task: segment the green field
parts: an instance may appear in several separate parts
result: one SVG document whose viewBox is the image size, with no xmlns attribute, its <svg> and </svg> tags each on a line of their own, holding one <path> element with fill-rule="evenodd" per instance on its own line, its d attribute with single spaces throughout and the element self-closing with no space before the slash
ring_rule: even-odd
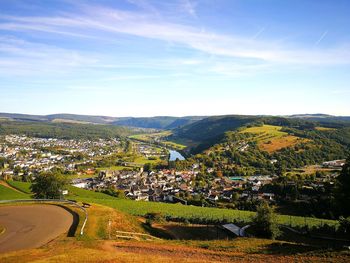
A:
<svg viewBox="0 0 350 263">
<path fill-rule="evenodd" d="M 30 183 L 17 181 L 7 180 L 9 181 L 6 181 L 8 184 L 14 188 L 15 188 L 22 192 L 27 194 L 31 194 L 30 185 Z"/>
<path fill-rule="evenodd" d="M 5 200 L 22 199 L 29 199 L 30 197 L 30 195 L 25 193 L 17 192 L 9 188 L 2 185 L 0 185 L 0 200 Z"/>
<path fill-rule="evenodd" d="M 259 142 L 262 141 L 264 142 L 270 138 L 273 138 L 280 137 L 288 135 L 288 133 L 281 131 L 282 127 L 280 126 L 268 125 L 265 125 L 261 126 L 251 127 L 241 130 L 240 133 L 252 133 L 260 136 L 257 137 L 257 138 Z"/>
<path fill-rule="evenodd" d="M 139 164 L 143 164 L 143 165 L 147 163 L 155 164 L 163 160 L 161 160 L 161 159 L 157 157 L 158 158 L 154 160 L 150 160 L 146 157 L 142 156 L 139 156 L 135 158 L 133 162 Z"/>
<path fill-rule="evenodd" d="M 251 217 L 255 214 L 254 212 L 228 209 L 210 208 L 206 207 L 188 206 L 177 204 L 169 204 L 157 202 L 147 202 L 118 199 L 98 199 L 78 198 L 78 200 L 87 202 L 96 203 L 118 209 L 119 210 L 133 215 L 142 216 L 150 212 L 157 212 L 161 213 L 165 216 L 168 216 L 174 219 L 198 220 L 212 222 L 219 221 L 217 222 L 224 221 L 230 222 L 239 221 L 248 223 L 251 221 Z M 332 225 L 336 225 L 338 221 L 332 220 L 327 220 L 314 218 L 283 215 L 277 215 L 277 220 L 279 224 L 289 225 L 295 227 L 301 227 L 306 225 L 311 226 L 319 226 L 325 224 Z"/>
<path fill-rule="evenodd" d="M 66 199 L 74 199 L 83 201 L 86 200 L 96 200 L 93 202 L 98 203 L 97 200 L 119 200 L 114 197 L 101 193 L 93 191 L 91 191 L 79 188 L 73 186 L 69 186 L 68 189 L 69 194 L 66 197 Z"/>
<path fill-rule="evenodd" d="M 251 221 L 251 217 L 255 214 L 254 212 L 228 209 L 224 209 L 193 206 L 186 206 L 178 204 L 169 204 L 157 202 L 150 202 L 134 201 L 126 199 L 118 199 L 105 194 L 77 188 L 72 186 L 68 187 L 69 194 L 66 198 L 83 202 L 99 204 L 114 208 L 126 213 L 138 216 L 143 216 L 150 212 L 159 212 L 174 219 L 186 220 L 198 220 L 212 222 L 218 222 L 225 221 L 230 222 L 239 221 L 247 223 Z M 319 226 L 325 224 L 332 225 L 336 225 L 338 221 L 305 217 L 282 215 L 277 215 L 278 223 L 297 227 L 301 227 L 306 225 L 311 226 Z M 29 198 L 30 196 L 26 194 L 17 193 L 10 189 L 0 185 L 0 198 L 4 200 L 11 199 Z M 28 189 L 30 183 L 23 183 L 19 184 L 22 189 Z M 3 196 L 7 196 L 7 198 L 3 198 Z"/>
<path fill-rule="evenodd" d="M 281 126 L 267 125 L 262 125 L 264 126 L 251 127 L 241 130 L 240 133 L 249 133 L 254 135 L 253 140 L 257 142 L 260 149 L 267 152 L 272 153 L 281 149 L 292 146 L 298 143 L 306 141 L 307 140 L 294 136 L 288 134 L 288 133 L 281 131 L 282 127 Z"/>
<path fill-rule="evenodd" d="M 134 139 L 145 142 L 147 142 L 151 143 L 155 141 L 155 139 L 164 139 L 164 137 L 167 137 L 171 135 L 173 133 L 170 131 L 165 131 L 161 132 L 153 133 L 141 134 L 129 136 L 129 138 Z M 187 146 L 178 142 L 172 141 L 163 140 L 161 143 L 163 146 L 171 148 L 177 150 L 182 150 L 186 148 Z"/>
<path fill-rule="evenodd" d="M 122 166 L 112 166 L 108 167 L 103 167 L 97 168 L 97 171 L 109 170 L 113 171 L 126 170 L 132 170 L 132 167 Z"/>
<path fill-rule="evenodd" d="M 169 204 L 157 202 L 150 202 L 134 201 L 126 199 L 119 199 L 100 193 L 92 192 L 87 190 L 70 187 L 70 198 L 90 203 L 95 203 L 118 209 L 119 210 L 133 215 L 142 216 L 150 212 L 160 212 L 165 216 L 169 216 L 173 218 L 193 220 L 198 219 L 212 221 L 216 220 L 220 221 L 224 220 L 231 221 L 235 220 L 240 221 L 247 222 L 251 221 L 251 217 L 256 213 L 253 212 L 229 209 L 225 209 L 191 206 L 186 206 L 178 204 Z M 307 217 L 308 218 L 303 217 L 283 215 L 277 215 L 278 223 L 283 224 L 300 227 L 305 225 L 314 226 L 325 224 L 333 225 L 337 224 L 337 221 L 320 219 Z"/>
</svg>

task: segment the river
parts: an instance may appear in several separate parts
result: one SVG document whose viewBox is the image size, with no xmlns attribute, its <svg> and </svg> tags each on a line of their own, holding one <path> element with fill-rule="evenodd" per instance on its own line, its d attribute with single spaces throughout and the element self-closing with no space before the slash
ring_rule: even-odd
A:
<svg viewBox="0 0 350 263">
<path fill-rule="evenodd" d="M 173 150 L 169 150 L 170 155 L 169 160 L 170 161 L 175 161 L 177 159 L 181 160 L 185 160 L 184 156 L 183 156 L 177 151 Z"/>
</svg>

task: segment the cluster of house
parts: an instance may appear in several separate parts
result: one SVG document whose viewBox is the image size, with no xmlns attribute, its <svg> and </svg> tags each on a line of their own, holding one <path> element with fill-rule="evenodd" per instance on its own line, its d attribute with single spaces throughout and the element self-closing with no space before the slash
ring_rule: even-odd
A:
<svg viewBox="0 0 350 263">
<path fill-rule="evenodd" d="M 101 171 L 98 177 L 87 179 L 78 179 L 73 182 L 74 186 L 91 190 L 100 190 L 112 188 L 123 191 L 128 198 L 135 200 L 162 202 L 177 202 L 186 203 L 188 199 L 198 200 L 203 198 L 209 202 L 231 202 L 235 200 L 251 201 L 258 200 L 264 200 L 272 202 L 276 201 L 276 197 L 274 193 L 264 186 L 273 184 L 278 177 L 270 175 L 264 175 L 245 177 L 218 177 L 213 179 L 209 185 L 199 187 L 196 183 L 196 179 L 199 172 L 199 164 L 194 164 L 190 170 L 185 170 L 181 171 L 165 169 L 145 172 L 141 169 L 138 171 L 129 171 L 123 170 L 115 171 L 109 170 Z M 338 173 L 328 173 L 311 181 L 305 181 L 302 190 L 298 196 L 298 200 L 309 200 L 313 198 L 314 190 L 322 190 L 326 184 L 333 183 Z M 290 180 L 284 183 L 290 186 L 297 186 L 297 182 Z M 214 172 L 212 168 L 208 168 L 206 172 L 210 174 Z"/>
<path fill-rule="evenodd" d="M 346 162 L 346 160 L 344 159 L 342 160 L 336 160 L 324 162 L 322 164 L 323 167 L 330 168 L 340 168 L 344 166 Z"/>
<path fill-rule="evenodd" d="M 120 148 L 120 141 L 116 139 L 105 140 L 101 139 L 95 140 L 69 140 L 49 138 L 36 138 L 18 135 L 6 135 L 1 138 L 0 145 L 0 157 L 6 158 L 7 162 L 4 169 L 0 171 L 0 175 L 5 178 L 11 178 L 14 174 L 20 176 L 24 174 L 30 175 L 35 172 L 40 172 L 50 170 L 56 166 L 68 171 L 74 171 L 77 165 L 86 163 L 93 162 L 94 157 L 101 156 L 107 156 L 116 152 L 116 150 Z M 78 158 L 76 156 L 77 152 L 82 155 Z"/>
<path fill-rule="evenodd" d="M 111 188 L 124 191 L 126 197 L 136 200 L 163 202 L 179 202 L 186 203 L 185 199 L 194 198 L 200 196 L 211 202 L 222 201 L 232 201 L 235 192 L 239 193 L 240 198 L 245 199 L 251 199 L 255 198 L 260 199 L 273 200 L 275 194 L 259 192 L 261 186 L 272 182 L 273 177 L 267 176 L 256 176 L 245 178 L 229 178 L 223 177 L 214 179 L 211 185 L 207 187 L 195 187 L 195 179 L 198 173 L 195 169 L 182 171 L 170 170 L 163 170 L 147 172 L 140 171 L 112 171 L 108 170 L 100 172 L 99 176 L 95 178 L 83 179 L 77 179 L 73 181 L 73 186 L 93 190 L 101 190 Z"/>
<path fill-rule="evenodd" d="M 168 154 L 168 152 L 166 149 L 162 148 L 158 148 L 152 145 L 152 144 L 142 142 L 138 142 L 134 144 L 138 153 L 146 157 L 147 158 L 155 157 L 159 157 L 161 159 L 166 159 Z"/>
</svg>

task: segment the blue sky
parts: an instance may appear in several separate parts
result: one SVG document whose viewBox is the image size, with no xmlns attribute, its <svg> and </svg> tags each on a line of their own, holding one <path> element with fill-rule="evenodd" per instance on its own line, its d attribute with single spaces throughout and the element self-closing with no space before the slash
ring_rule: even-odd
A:
<svg viewBox="0 0 350 263">
<path fill-rule="evenodd" d="M 0 0 L 0 111 L 37 114 L 70 113 L 117 116 L 202 115 L 237 114 L 269 114 L 278 115 L 304 113 L 325 113 L 337 115 L 350 115 L 350 1 L 270 0 L 140 0 L 90 1 L 68 0 L 57 1 L 19 0 Z"/>
</svg>

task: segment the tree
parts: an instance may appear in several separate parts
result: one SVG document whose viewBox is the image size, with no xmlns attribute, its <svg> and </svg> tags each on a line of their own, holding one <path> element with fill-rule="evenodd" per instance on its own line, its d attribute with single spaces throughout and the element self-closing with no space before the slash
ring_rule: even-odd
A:
<svg viewBox="0 0 350 263">
<path fill-rule="evenodd" d="M 339 220 L 339 231 L 342 232 L 348 236 L 350 236 L 350 217 L 344 218 L 345 217 L 340 217 Z"/>
<path fill-rule="evenodd" d="M 252 223 L 252 228 L 256 236 L 265 238 L 269 238 L 274 239 L 279 236 L 280 232 L 278 226 L 276 222 L 276 217 L 274 211 L 274 209 L 269 206 L 267 202 L 263 202 L 258 206 L 256 214 L 253 218 Z"/>
<path fill-rule="evenodd" d="M 67 179 L 63 176 L 58 174 L 54 174 L 50 173 L 51 174 L 42 174 L 35 177 L 31 186 L 31 190 L 34 194 L 34 198 L 39 199 L 61 199 L 62 197 L 62 192 L 67 184 L 68 183 Z"/>
<path fill-rule="evenodd" d="M 6 159 L 2 157 L 0 157 L 0 169 L 4 168 L 6 163 Z"/>
<path fill-rule="evenodd" d="M 143 169 L 144 167 L 144 171 L 147 172 L 151 171 L 153 168 L 153 167 L 152 163 L 145 163 Z"/>
<path fill-rule="evenodd" d="M 337 203 L 342 215 L 346 216 L 350 216 L 350 155 L 342 169 L 341 173 L 340 174 L 337 178 L 336 197 L 336 199 Z"/>
</svg>

